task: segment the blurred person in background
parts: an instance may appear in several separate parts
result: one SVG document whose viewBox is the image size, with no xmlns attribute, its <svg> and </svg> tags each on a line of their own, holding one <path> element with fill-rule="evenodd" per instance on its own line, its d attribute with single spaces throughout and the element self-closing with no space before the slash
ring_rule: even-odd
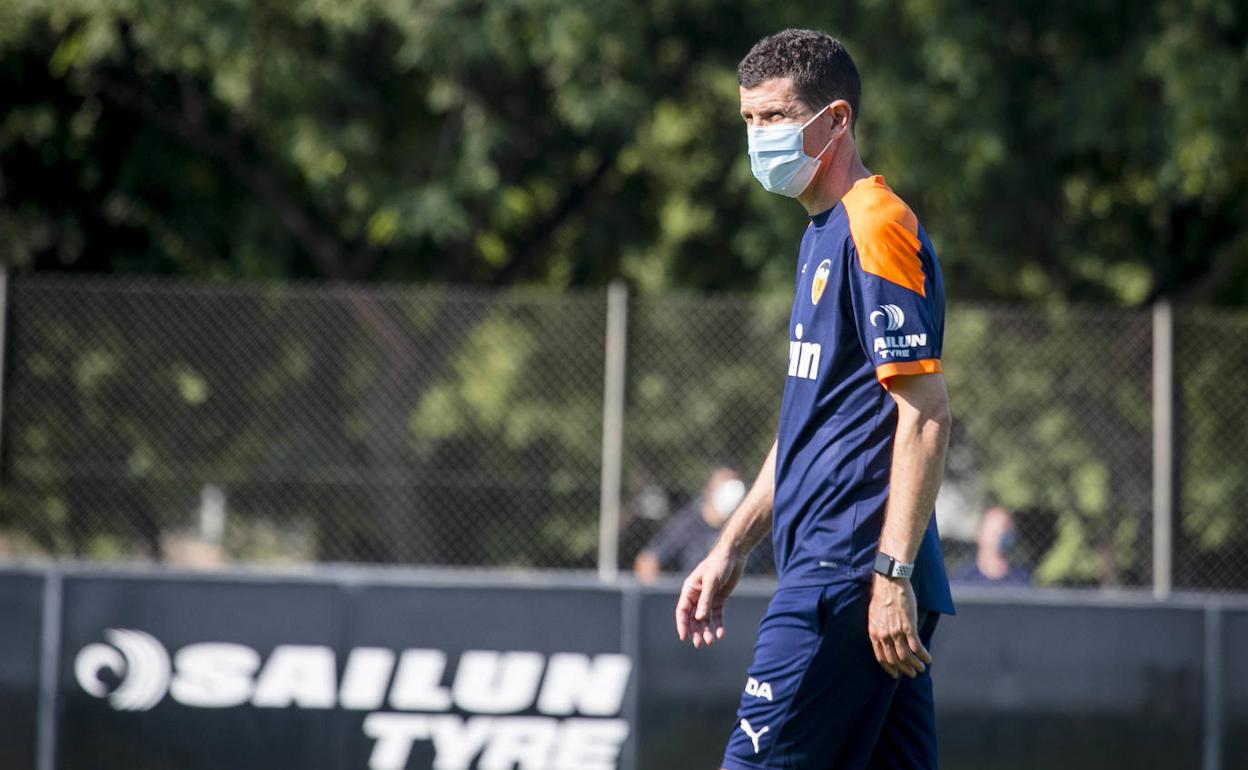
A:
<svg viewBox="0 0 1248 770">
<path fill-rule="evenodd" d="M 745 486 L 736 470 L 726 466 L 720 466 L 713 469 L 701 493 L 674 514 L 657 534 L 639 553 L 634 563 L 634 572 L 637 578 L 645 582 L 655 581 L 662 571 L 688 572 L 699 564 L 718 538 L 721 528 L 744 497 Z"/>
<path fill-rule="evenodd" d="M 665 488 L 655 480 L 654 475 L 650 470 L 639 464 L 629 468 L 626 485 L 626 499 L 621 510 L 620 564 L 632 564 L 645 546 L 657 535 L 669 518 L 673 509 Z"/>
<path fill-rule="evenodd" d="M 1024 586 L 1031 584 L 1031 575 L 1028 570 L 1012 563 L 1010 556 L 1017 541 L 1017 533 L 1012 512 L 1002 506 L 994 506 L 984 513 L 977 530 L 975 559 L 967 563 L 952 573 L 951 580 L 966 584 L 1007 586 Z"/>
</svg>

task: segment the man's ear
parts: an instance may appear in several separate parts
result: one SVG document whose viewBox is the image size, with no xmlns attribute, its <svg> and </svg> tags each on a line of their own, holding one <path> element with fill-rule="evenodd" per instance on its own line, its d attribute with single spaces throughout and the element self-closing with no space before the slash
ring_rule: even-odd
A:
<svg viewBox="0 0 1248 770">
<path fill-rule="evenodd" d="M 852 126 L 853 116 L 852 109 L 848 102 L 844 100 L 838 100 L 832 103 L 828 112 L 831 116 L 832 122 L 832 133 L 837 136 L 844 131 L 852 131 Z"/>
</svg>

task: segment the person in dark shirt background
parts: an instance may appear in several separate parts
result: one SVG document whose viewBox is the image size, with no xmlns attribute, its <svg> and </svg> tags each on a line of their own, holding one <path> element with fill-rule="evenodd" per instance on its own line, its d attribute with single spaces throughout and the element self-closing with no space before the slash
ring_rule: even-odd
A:
<svg viewBox="0 0 1248 770">
<path fill-rule="evenodd" d="M 1012 563 L 1010 558 L 1017 536 L 1012 513 L 1004 507 L 996 506 L 987 510 L 981 519 L 977 534 L 976 558 L 951 573 L 951 580 L 965 584 L 1005 586 L 1025 586 L 1031 584 L 1031 575 L 1028 570 Z"/>
<path fill-rule="evenodd" d="M 664 571 L 677 571 L 687 573 L 700 563 L 717 539 L 722 525 L 731 515 L 744 496 L 745 486 L 738 473 L 730 467 L 722 466 L 714 468 L 701 493 L 674 514 L 638 555 L 634 563 L 634 572 L 637 578 L 645 582 L 653 581 Z"/>
</svg>

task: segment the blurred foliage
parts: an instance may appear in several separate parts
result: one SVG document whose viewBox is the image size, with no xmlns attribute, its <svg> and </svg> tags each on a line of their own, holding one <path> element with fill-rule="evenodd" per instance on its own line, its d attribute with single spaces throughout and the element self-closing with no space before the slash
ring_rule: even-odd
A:
<svg viewBox="0 0 1248 770">
<path fill-rule="evenodd" d="M 1242 371 L 1248 355 L 1243 349 L 1248 338 L 1248 312 L 1231 313 L 1202 310 L 1180 314 L 1176 321 L 1176 396 L 1179 422 L 1176 452 L 1180 481 L 1178 506 L 1183 515 L 1177 537 L 1176 580 L 1189 585 L 1211 586 L 1226 585 L 1229 575 L 1240 590 L 1248 590 L 1248 567 L 1242 566 L 1242 555 L 1248 547 L 1248 449 L 1243 440 L 1248 434 L 1248 395 Z"/>
<path fill-rule="evenodd" d="M 1043 581 L 1131 583 L 1146 581 L 1149 429 L 1146 317 L 1043 309 L 1071 301 L 1135 307 L 1159 298 L 1242 306 L 1248 297 L 1248 13 L 1236 0 L 1091 0 L 1075 3 L 866 0 L 851 3 L 571 0 L 214 0 L 186 5 L 148 0 L 6 0 L 0 13 L 0 259 L 22 271 L 161 273 L 198 278 L 315 279 L 592 287 L 620 277 L 641 291 L 631 327 L 628 434 L 630 471 L 677 496 L 697 488 L 708 464 L 729 460 L 751 469 L 768 442 L 780 388 L 784 305 L 804 216 L 793 202 L 764 193 L 750 176 L 736 101 L 735 64 L 757 38 L 786 26 L 821 27 L 846 41 L 865 78 L 859 137 L 865 160 L 914 207 L 940 252 L 952 301 L 946 360 L 968 480 L 980 498 L 1036 511 L 1048 533 L 1034 555 Z M 230 369 L 210 372 L 238 340 L 169 353 L 144 349 L 143 336 L 95 319 L 76 330 L 53 318 L 14 353 L 14 372 L 72 404 L 77 412 L 30 411 L 9 445 L 5 466 L 30 482 L 5 488 L 5 515 L 27 515 L 48 550 L 116 554 L 125 531 L 87 540 L 75 526 L 86 498 L 67 467 L 121 479 L 118 505 L 136 511 L 154 554 L 171 513 L 194 506 L 152 491 L 188 436 L 136 418 L 118 377 L 144 371 L 161 414 L 198 414 L 196 479 L 231 485 L 232 501 L 293 522 L 313 508 L 375 512 L 379 525 L 330 514 L 317 535 L 317 557 L 574 565 L 592 563 L 597 499 L 590 472 L 600 444 L 598 391 L 554 388 L 560 373 L 601 370 L 601 314 L 588 323 L 551 306 L 521 312 L 492 294 L 469 316 L 435 296 L 385 301 L 364 292 L 326 316 L 315 339 L 297 324 L 249 346 L 259 368 L 237 383 Z M 1220 355 L 1210 318 L 1201 335 L 1180 333 L 1181 447 L 1184 554 L 1222 553 L 1248 536 L 1242 513 L 1246 458 L 1220 451 L 1248 429 L 1239 416 L 1218 416 L 1219 403 L 1248 403 L 1234 356 Z M 274 460 L 306 462 L 308 446 L 329 447 L 377 476 L 368 495 L 283 479 Z M 455 506 L 493 513 L 450 522 L 478 534 L 471 556 L 455 557 L 447 532 L 415 541 L 400 532 L 417 508 L 416 527 Z M 721 305 L 660 292 L 685 288 L 758 292 L 758 302 Z M 956 303 L 967 298 L 1037 304 L 1039 316 Z M 517 556 L 508 525 L 532 521 L 536 549 Z M 419 474 L 422 494 L 382 483 L 392 472 Z M 252 411 L 213 413 L 231 394 Z M 78 459 L 75 447 L 100 445 L 103 453 Z M 524 479 L 511 466 L 519 456 L 532 463 Z"/>
<path fill-rule="evenodd" d="M 597 552 L 603 313 L 602 297 L 465 291 L 437 287 L 385 290 L 268 286 L 210 287 L 182 282 L 112 282 L 35 276 L 13 285 L 11 351 L 5 398 L 5 478 L 0 504 L 0 534 L 19 533 L 43 553 L 100 558 L 170 558 L 169 537 L 193 542 L 201 531 L 205 486 L 222 489 L 230 527 L 223 540 L 227 559 L 591 567 Z M 283 543 L 274 527 L 296 536 Z"/>
<path fill-rule="evenodd" d="M 775 1 L 465 0 L 212 0 L 187 6 L 151 0 L 9 0 L 0 7 L 0 196 L 0 229 L 8 261 L 39 268 L 236 276 L 595 285 L 620 275 L 641 288 L 784 288 L 803 215 L 793 204 L 762 192 L 750 177 L 736 107 L 735 63 L 757 38 L 788 25 L 825 28 L 846 41 L 865 77 L 860 137 L 866 160 L 915 207 L 942 253 L 953 297 L 1088 300 L 1133 304 L 1161 295 L 1235 303 L 1248 300 L 1248 11 L 1236 0 L 1097 0 L 1075 3 L 873 0 L 820 6 Z"/>
<path fill-rule="evenodd" d="M 14 283 L 6 405 L 4 489 L 0 499 L 0 549 L 107 559 L 184 559 L 175 546 L 194 545 L 205 485 L 220 487 L 229 498 L 224 557 L 247 561 L 296 560 L 589 568 L 596 556 L 605 300 L 597 291 L 304 288 L 23 276 Z M 1145 585 L 1151 577 L 1151 315 L 1146 311 L 960 303 L 948 323 L 944 359 L 956 423 L 948 480 L 971 510 L 1001 503 L 1017 511 L 1020 557 L 1045 585 Z M 773 438 L 784 367 L 786 298 L 668 293 L 636 295 L 630 305 L 624 459 L 627 504 L 651 493 L 677 504 L 699 491 L 710 467 L 728 462 L 750 474 Z M 1248 413 L 1236 369 L 1248 353 L 1248 320 L 1241 313 L 1182 311 L 1177 322 L 1180 489 L 1176 576 L 1183 587 L 1248 588 L 1240 553 L 1248 537 L 1243 514 L 1248 457 L 1237 439 L 1248 433 Z M 622 557 L 627 564 L 655 527 L 628 504 Z"/>
<path fill-rule="evenodd" d="M 1151 320 L 1148 313 L 1092 311 L 1084 309 L 1017 310 L 1005 307 L 963 307 L 949 320 L 943 359 L 955 417 L 954 455 L 950 475 L 953 484 L 966 484 L 981 503 L 1003 505 L 1017 512 L 1021 560 L 1035 566 L 1035 579 L 1042 583 L 1129 585 L 1150 581 L 1151 483 Z"/>
</svg>

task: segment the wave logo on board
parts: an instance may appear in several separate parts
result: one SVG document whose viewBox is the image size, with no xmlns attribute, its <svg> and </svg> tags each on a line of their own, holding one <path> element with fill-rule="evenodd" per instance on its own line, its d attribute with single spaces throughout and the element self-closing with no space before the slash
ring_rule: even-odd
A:
<svg viewBox="0 0 1248 770">
<path fill-rule="evenodd" d="M 151 635 L 141 631 L 125 629 L 108 629 L 103 633 L 108 643 L 94 643 L 83 648 L 76 657 L 74 667 L 75 677 L 84 691 L 98 698 L 107 698 L 114 709 L 122 711 L 147 711 L 156 706 L 167 695 L 172 675 L 171 659 L 165 647 Z M 107 670 L 121 682 L 113 688 L 100 677 Z"/>
</svg>

